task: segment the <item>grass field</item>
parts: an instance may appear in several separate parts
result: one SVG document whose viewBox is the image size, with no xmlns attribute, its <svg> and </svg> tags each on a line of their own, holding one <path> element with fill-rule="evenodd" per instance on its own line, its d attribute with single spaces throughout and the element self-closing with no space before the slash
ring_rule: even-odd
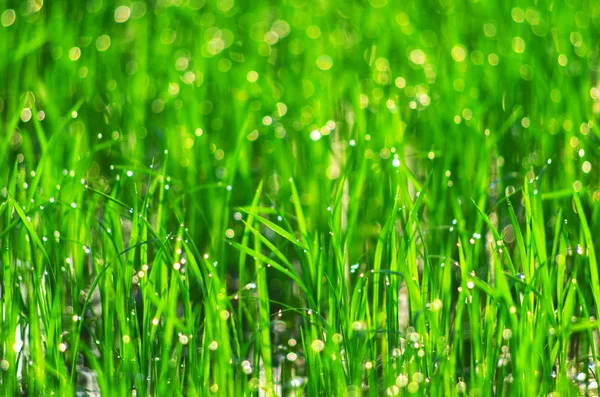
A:
<svg viewBox="0 0 600 397">
<path fill-rule="evenodd" d="M 365 1 L 285 0 L 280 2 L 219 0 L 84 1 L 0 0 L 0 396 L 251 396 L 542 396 L 597 395 L 600 364 L 600 291 L 598 251 L 600 247 L 600 2 L 593 0 L 492 1 L 488 0 Z"/>
</svg>

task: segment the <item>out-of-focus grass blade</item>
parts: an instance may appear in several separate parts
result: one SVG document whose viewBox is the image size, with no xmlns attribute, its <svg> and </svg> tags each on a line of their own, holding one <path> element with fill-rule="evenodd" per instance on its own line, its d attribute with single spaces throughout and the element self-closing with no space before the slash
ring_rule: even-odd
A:
<svg viewBox="0 0 600 397">
<path fill-rule="evenodd" d="M 303 282 L 298 276 L 291 272 L 285 267 L 279 264 L 261 253 L 233 241 L 229 242 L 232 246 L 248 255 L 250 255 L 257 258 L 261 261 L 267 263 L 275 269 L 279 271 L 293 279 L 304 292 L 307 292 L 306 287 Z"/>
<path fill-rule="evenodd" d="M 586 217 L 579 195 L 575 194 L 573 198 L 581 224 L 582 233 L 583 233 L 587 251 L 588 252 L 589 268 L 591 280 L 590 281 L 590 286 L 594 299 L 594 303 L 596 307 L 596 310 L 600 310 L 600 282 L 598 272 L 598 266 L 591 233 Z"/>
<path fill-rule="evenodd" d="M 17 201 L 13 198 L 11 194 L 7 192 L 8 199 L 13 206 L 17 214 L 22 221 L 28 231 L 30 236 L 46 260 L 51 264 L 51 260 L 41 240 L 37 234 L 33 226 L 25 213 Z"/>
<path fill-rule="evenodd" d="M 252 216 L 257 220 L 262 223 L 287 240 L 296 245 L 308 251 L 310 250 L 307 245 L 300 241 L 296 238 L 290 233 L 281 227 L 253 212 L 243 210 L 247 213 Z"/>
</svg>

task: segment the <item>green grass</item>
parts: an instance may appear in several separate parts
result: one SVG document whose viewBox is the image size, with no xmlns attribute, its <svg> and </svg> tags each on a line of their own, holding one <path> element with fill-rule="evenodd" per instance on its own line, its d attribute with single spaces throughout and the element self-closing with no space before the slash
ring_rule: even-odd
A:
<svg viewBox="0 0 600 397">
<path fill-rule="evenodd" d="M 600 218 L 600 98 L 599 71 L 600 2 L 584 0 L 517 2 L 485 1 L 238 1 L 228 0 L 84 1 L 0 0 L 0 395 L 194 396 L 198 395 L 373 396 L 473 396 L 598 395 L 600 283 L 598 273 Z"/>
</svg>

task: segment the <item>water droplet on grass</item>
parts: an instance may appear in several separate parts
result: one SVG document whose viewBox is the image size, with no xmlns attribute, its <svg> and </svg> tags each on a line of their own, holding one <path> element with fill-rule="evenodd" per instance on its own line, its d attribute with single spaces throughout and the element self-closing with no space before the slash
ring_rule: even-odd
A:
<svg viewBox="0 0 600 397">
<path fill-rule="evenodd" d="M 120 6 L 115 9 L 114 18 L 117 23 L 123 23 L 127 21 L 130 17 L 131 13 L 131 9 L 129 7 L 125 6 Z"/>
<path fill-rule="evenodd" d="M 316 340 L 314 340 L 311 344 L 311 348 L 316 352 L 320 352 L 324 349 L 325 345 L 324 342 L 318 339 Z"/>
<path fill-rule="evenodd" d="M 409 393 L 416 393 L 419 389 L 419 384 L 413 381 L 409 383 L 407 389 Z"/>
<path fill-rule="evenodd" d="M 15 21 L 16 17 L 16 12 L 12 9 L 6 9 L 2 14 L 0 18 L 0 23 L 1 21 L 2 26 L 7 27 L 11 26 Z"/>
<path fill-rule="evenodd" d="M 23 122 L 27 122 L 31 120 L 32 116 L 32 112 L 30 108 L 23 108 L 21 114 L 21 119 Z"/>
<path fill-rule="evenodd" d="M 396 379 L 396 385 L 401 388 L 407 386 L 409 381 L 408 376 L 405 374 L 400 374 Z"/>
<path fill-rule="evenodd" d="M 333 65 L 333 61 L 331 57 L 327 55 L 322 55 L 317 59 L 316 64 L 317 62 L 317 67 L 322 70 L 325 71 L 330 70 Z"/>
<path fill-rule="evenodd" d="M 418 65 L 422 65 L 424 64 L 426 59 L 425 55 L 423 51 L 419 49 L 416 49 L 410 52 L 410 60 L 414 63 Z"/>
</svg>

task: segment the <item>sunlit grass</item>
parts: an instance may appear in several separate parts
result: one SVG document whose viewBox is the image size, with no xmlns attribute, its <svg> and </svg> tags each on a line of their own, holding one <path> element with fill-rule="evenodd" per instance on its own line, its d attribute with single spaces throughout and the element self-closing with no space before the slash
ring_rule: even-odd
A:
<svg viewBox="0 0 600 397">
<path fill-rule="evenodd" d="M 168 0 L 124 2 L 26 0 L 0 3 L 0 395 L 194 396 L 198 395 L 373 396 L 598 395 L 600 285 L 597 254 L 600 225 L 600 87 L 597 82 L 600 4 L 593 1 L 506 4 L 499 2 L 284 1 Z"/>
</svg>

